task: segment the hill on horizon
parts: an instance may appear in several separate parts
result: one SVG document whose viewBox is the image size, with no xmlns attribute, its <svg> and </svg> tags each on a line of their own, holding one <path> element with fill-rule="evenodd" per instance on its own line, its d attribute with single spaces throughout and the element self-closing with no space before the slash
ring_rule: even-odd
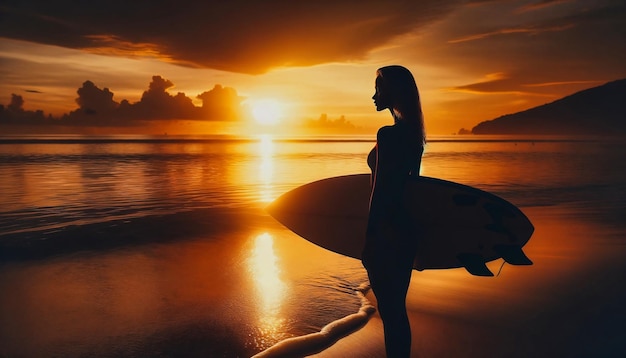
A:
<svg viewBox="0 0 626 358">
<path fill-rule="evenodd" d="M 574 134 L 581 135 L 596 134 L 604 134 L 621 135 L 626 134 L 626 79 L 620 79 L 600 86 L 583 90 L 549 103 L 516 113 L 504 115 L 495 119 L 482 122 L 472 128 L 471 134 Z"/>
</svg>

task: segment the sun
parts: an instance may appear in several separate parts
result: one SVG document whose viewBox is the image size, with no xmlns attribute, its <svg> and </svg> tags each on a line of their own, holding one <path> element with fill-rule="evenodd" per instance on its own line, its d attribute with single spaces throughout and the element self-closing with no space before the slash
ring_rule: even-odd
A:
<svg viewBox="0 0 626 358">
<path fill-rule="evenodd" d="M 281 104 L 277 101 L 272 99 L 264 99 L 262 100 L 257 100 L 251 103 L 251 109 L 252 115 L 256 121 L 260 124 L 267 125 L 273 125 L 277 124 L 280 120 L 283 113 Z"/>
</svg>

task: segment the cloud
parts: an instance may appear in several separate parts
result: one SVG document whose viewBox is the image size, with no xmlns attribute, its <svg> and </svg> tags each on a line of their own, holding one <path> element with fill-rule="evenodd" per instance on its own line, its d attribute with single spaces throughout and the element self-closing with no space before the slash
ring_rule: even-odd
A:
<svg viewBox="0 0 626 358">
<path fill-rule="evenodd" d="M 536 35 L 540 34 L 544 32 L 554 32 L 563 31 L 569 29 L 575 25 L 569 24 L 562 25 L 543 27 L 528 27 L 522 26 L 518 27 L 504 28 L 497 29 L 492 31 L 483 33 L 470 35 L 459 38 L 449 40 L 448 42 L 452 44 L 457 43 L 478 40 L 487 38 L 493 36 L 502 35 L 521 34 Z"/>
<path fill-rule="evenodd" d="M 167 91 L 175 86 L 172 82 L 160 76 L 154 75 L 147 90 L 143 92 L 140 101 L 132 104 L 126 100 L 118 104 L 112 100 L 113 94 L 106 88 L 101 91 L 88 80 L 78 91 L 79 97 L 76 102 L 81 106 L 77 111 L 70 113 L 70 118 L 75 115 L 80 117 L 84 114 L 98 114 L 110 120 L 124 121 L 127 125 L 137 121 L 168 120 L 176 120 L 180 119 L 230 121 L 240 119 L 241 111 L 240 104 L 243 98 L 238 95 L 235 89 L 218 85 L 211 90 L 196 96 L 203 101 L 202 107 L 196 107 L 191 98 L 184 93 L 179 92 L 174 96 Z M 93 108 L 97 108 L 94 112 Z"/>
<path fill-rule="evenodd" d="M 212 89 L 197 96 L 203 102 L 201 107 L 195 106 L 191 98 L 179 91 L 175 96 L 167 91 L 175 86 L 172 82 L 160 76 L 155 75 L 139 101 L 132 103 L 125 99 L 119 102 L 115 101 L 113 92 L 107 88 L 101 88 L 91 81 L 85 81 L 77 91 L 78 96 L 76 100 L 78 108 L 54 120 L 49 116 L 45 118 L 42 111 L 27 111 L 23 110 L 24 100 L 20 95 L 13 94 L 8 105 L 0 107 L 0 124 L 19 125 L 46 125 L 110 127 L 115 126 L 141 126 L 157 120 L 230 121 L 243 119 L 241 103 L 244 98 L 239 96 L 234 88 L 217 85 Z"/>
<path fill-rule="evenodd" d="M 529 87 L 546 87 L 561 86 L 565 86 L 574 84 L 576 85 L 581 84 L 589 86 L 597 86 L 602 84 L 607 81 L 588 80 L 586 81 L 567 81 L 551 82 L 539 83 L 525 84 L 522 86 Z"/>
<path fill-rule="evenodd" d="M 148 90 L 144 91 L 140 101 L 131 106 L 124 105 L 121 109 L 124 118 L 139 119 L 145 120 L 158 119 L 194 119 L 197 117 L 196 113 L 197 108 L 193 104 L 192 100 L 183 93 L 179 92 L 174 96 L 170 94 L 167 90 L 175 86 L 172 82 L 159 76 L 153 76 L 149 86 Z"/>
<path fill-rule="evenodd" d="M 481 40 L 500 35 L 519 35 L 534 36 L 554 32 L 564 32 L 568 37 L 570 32 L 585 32 L 595 29 L 594 37 L 606 37 L 613 40 L 619 40 L 619 34 L 600 31 L 602 27 L 619 28 L 619 24 L 626 19 L 626 7 L 622 4 L 610 0 L 587 4 L 583 1 L 561 0 L 545 0 L 529 4 L 497 14 L 497 20 L 487 20 L 471 27 L 466 27 L 462 35 L 446 40 L 452 44 L 470 41 Z M 559 4 L 563 5 L 563 9 L 552 9 Z M 519 14 L 531 11 L 536 12 L 529 15 Z M 555 43 L 555 49 L 560 48 L 562 44 Z M 490 12 L 496 13 L 496 9 L 490 9 Z M 510 21 L 502 21 L 502 19 L 510 19 Z M 606 26 L 599 27 L 602 24 Z"/>
<path fill-rule="evenodd" d="M 77 90 L 79 96 L 76 101 L 82 111 L 93 114 L 98 113 L 103 113 L 110 114 L 120 105 L 112 99 L 114 95 L 108 88 L 100 89 L 94 83 L 90 81 L 84 82 L 82 87 Z"/>
<path fill-rule="evenodd" d="M 23 97 L 15 94 L 12 94 L 11 100 L 7 108 L 10 111 L 18 113 L 24 111 L 23 106 L 24 102 Z"/>
<path fill-rule="evenodd" d="M 304 126 L 309 129 L 316 130 L 332 129 L 336 131 L 350 131 L 358 129 L 354 124 L 347 120 L 343 115 L 338 118 L 334 120 L 328 118 L 327 114 L 323 114 L 316 120 L 309 119 L 304 122 Z"/>
<path fill-rule="evenodd" d="M 483 95 L 500 95 L 505 94 L 510 95 L 530 97 L 553 97 L 555 96 L 549 89 L 555 87 L 567 87 L 572 86 L 585 88 L 605 83 L 607 81 L 587 80 L 578 80 L 550 82 L 524 83 L 520 83 L 519 76 L 512 75 L 501 72 L 486 75 L 485 80 L 473 83 L 447 88 L 446 91 L 467 93 Z M 549 88 L 547 92 L 540 90 L 543 88 Z"/>
<path fill-rule="evenodd" d="M 82 2 L 68 1 L 31 0 L 26 2 L 12 2 L 0 7 L 0 37 L 4 37 L 85 50 L 103 54 L 130 56 L 151 56 L 179 64 L 245 73 L 262 73 L 273 67 L 286 66 L 304 66 L 330 62 L 358 60 L 366 57 L 369 51 L 385 44 L 393 38 L 427 25 L 448 14 L 455 5 L 466 2 L 459 0 L 401 0 L 389 1 L 337 0 L 332 2 L 280 0 L 256 1 L 235 0 L 225 1 L 127 1 L 115 0 Z"/>
<path fill-rule="evenodd" d="M 500 78 L 502 79 L 497 79 L 479 82 L 448 88 L 447 91 L 462 92 L 476 94 L 504 94 L 527 95 L 532 95 L 533 93 L 518 90 L 518 84 L 514 81 L 508 78 Z"/>
<path fill-rule="evenodd" d="M 535 2 L 529 4 L 521 5 L 523 6 L 519 7 L 517 11 L 520 12 L 535 11 L 554 6 L 559 4 L 568 3 L 572 1 L 573 0 L 543 0 Z"/>
<path fill-rule="evenodd" d="M 513 95 L 530 94 L 540 102 L 539 96 L 558 96 L 584 88 L 585 83 L 601 83 L 626 76 L 626 43 L 625 39 L 626 3 L 609 0 L 590 1 L 550 2 L 550 6 L 537 7 L 533 12 L 519 13 L 520 2 L 497 2 L 460 8 L 444 23 L 440 24 L 436 31 L 425 34 L 414 47 L 412 56 L 416 62 L 452 69 L 463 79 L 455 89 L 476 93 L 501 93 L 508 92 Z M 487 73 L 505 72 L 508 78 L 497 81 L 486 79 L 478 80 Z M 569 82 L 569 86 L 543 86 L 529 87 L 524 85 L 551 82 L 558 83 Z"/>
<path fill-rule="evenodd" d="M 568 81 L 550 82 L 528 83 L 520 83 L 519 75 L 513 75 L 501 72 L 486 75 L 483 81 L 452 87 L 444 89 L 451 92 L 467 93 L 477 95 L 487 95 L 490 97 L 501 97 L 505 95 L 509 96 L 509 104 L 520 103 L 525 104 L 531 97 L 538 101 L 545 101 L 546 98 L 555 98 L 560 96 L 555 94 L 553 90 L 555 87 L 570 88 L 586 88 L 593 85 L 598 85 L 604 83 L 603 81 Z M 471 100 L 476 100 L 476 97 Z M 516 102 L 521 100 L 522 102 Z"/>
<path fill-rule="evenodd" d="M 0 105 L 0 125 L 4 124 L 15 125 L 38 125 L 46 122 L 43 111 L 39 110 L 35 111 L 26 111 L 23 107 L 25 102 L 22 96 L 16 94 L 12 94 L 9 104 L 5 107 L 4 105 Z"/>
<path fill-rule="evenodd" d="M 238 95 L 235 89 L 230 87 L 224 87 L 218 84 L 211 90 L 202 93 L 195 97 L 203 101 L 201 109 L 203 117 L 210 118 L 215 118 L 230 119 L 241 118 L 242 114 L 242 109 L 241 104 L 244 98 Z"/>
</svg>

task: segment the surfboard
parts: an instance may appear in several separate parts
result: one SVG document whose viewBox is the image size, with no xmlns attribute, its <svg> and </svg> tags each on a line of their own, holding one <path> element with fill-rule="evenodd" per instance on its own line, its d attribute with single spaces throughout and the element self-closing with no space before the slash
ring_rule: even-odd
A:
<svg viewBox="0 0 626 358">
<path fill-rule="evenodd" d="M 466 185 L 430 177 L 416 177 L 409 179 L 405 188 L 405 207 L 419 233 L 414 239 L 417 243 L 417 251 L 413 267 L 418 270 L 459 268 L 463 267 L 471 274 L 479 276 L 494 276 L 485 263 L 501 258 L 511 265 L 532 265 L 532 261 L 526 256 L 522 249 L 533 234 L 534 226 L 519 208 L 498 196 Z M 280 196 L 266 208 L 267 212 L 286 227 L 303 238 L 321 247 L 340 254 L 359 259 L 364 245 L 368 214 L 370 191 L 370 174 L 357 174 L 324 179 L 300 186 Z"/>
</svg>

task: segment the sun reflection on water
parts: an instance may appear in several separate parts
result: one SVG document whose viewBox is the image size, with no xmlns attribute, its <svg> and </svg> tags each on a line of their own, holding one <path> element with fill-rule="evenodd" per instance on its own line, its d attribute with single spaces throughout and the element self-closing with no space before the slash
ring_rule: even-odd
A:
<svg viewBox="0 0 626 358">
<path fill-rule="evenodd" d="M 258 174 L 261 187 L 259 195 L 262 202 L 268 203 L 273 201 L 275 199 L 273 191 L 273 181 L 274 165 L 273 160 L 274 146 L 271 135 L 261 135 L 259 143 L 259 152 L 261 157 Z"/>
<path fill-rule="evenodd" d="M 281 307 L 286 294 L 286 284 L 280 279 L 281 272 L 278 262 L 278 258 L 274 250 L 274 239 L 269 233 L 264 233 L 255 237 L 253 249 L 249 258 L 248 267 L 255 286 L 256 300 L 258 307 L 258 317 L 257 328 L 260 334 L 256 343 L 261 348 L 265 348 L 284 338 L 281 332 L 284 331 L 285 318 L 281 314 Z"/>
</svg>

